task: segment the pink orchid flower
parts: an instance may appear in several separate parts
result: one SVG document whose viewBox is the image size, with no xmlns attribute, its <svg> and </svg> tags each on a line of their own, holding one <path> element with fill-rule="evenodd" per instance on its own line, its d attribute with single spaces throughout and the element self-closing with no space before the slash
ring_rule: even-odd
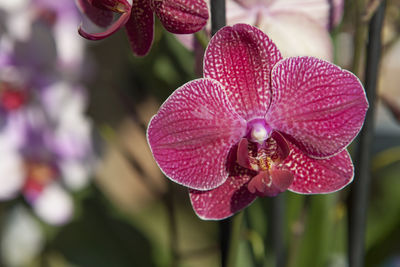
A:
<svg viewBox="0 0 400 267">
<path fill-rule="evenodd" d="M 202 0 L 134 0 L 130 2 L 127 0 L 76 0 L 78 6 L 85 15 L 95 24 L 101 27 L 107 27 L 106 31 L 99 33 L 88 33 L 80 26 L 78 32 L 84 37 L 91 40 L 99 40 L 107 37 L 114 33 L 122 27 L 125 26 L 134 54 L 139 56 L 143 56 L 147 54 L 152 44 L 153 39 L 154 21 L 154 17 L 153 13 L 156 13 L 161 22 L 166 29 L 172 33 L 183 34 L 193 33 L 198 31 L 205 26 L 208 19 L 208 10 L 206 2 Z M 116 21 L 113 20 L 114 15 L 120 15 Z"/>
<path fill-rule="evenodd" d="M 326 61 L 311 57 L 294 57 L 283 59 L 279 50 L 266 34 L 254 27 L 246 24 L 238 24 L 223 28 L 214 35 L 205 51 L 204 78 L 189 82 L 178 89 L 168 98 L 148 126 L 148 141 L 155 159 L 161 169 L 168 178 L 189 188 L 192 205 L 198 216 L 203 219 L 223 219 L 246 207 L 258 197 L 274 196 L 286 190 L 302 194 L 317 194 L 338 191 L 353 180 L 353 165 L 346 148 L 361 129 L 368 106 L 364 90 L 358 78 L 351 73 Z"/>
</svg>

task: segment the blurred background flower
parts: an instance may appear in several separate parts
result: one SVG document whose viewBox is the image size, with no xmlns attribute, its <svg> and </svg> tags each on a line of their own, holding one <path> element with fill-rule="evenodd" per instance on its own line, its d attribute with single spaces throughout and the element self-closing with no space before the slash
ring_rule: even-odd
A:
<svg viewBox="0 0 400 267">
<path fill-rule="evenodd" d="M 234 0 L 226 0 L 226 9 L 227 25 L 233 25 L 237 23 L 246 23 L 258 27 L 268 35 L 280 49 L 284 57 L 299 56 L 312 56 L 333 62 L 333 46 L 330 31 L 340 23 L 342 17 L 344 1 L 340 0 L 336 0 L 329 4 L 329 1 L 319 0 L 305 1 L 281 0 L 272 1 L 268 0 L 254 0 L 250 1 Z M 193 49 L 194 40 L 192 35 L 185 35 L 181 36 L 177 35 L 177 37 L 188 49 Z M 210 32 L 210 22 L 207 25 L 207 31 Z"/>
<path fill-rule="evenodd" d="M 4 169 L 0 171 L 8 175 L 1 178 L 5 180 L 2 185 L 4 194 L 0 197 L 4 199 L 14 196 L 20 191 L 42 219 L 51 224 L 63 224 L 73 217 L 73 202 L 67 191 L 80 189 L 87 184 L 93 164 L 93 152 L 91 146 L 91 128 L 89 120 L 84 114 L 87 103 L 85 88 L 79 84 L 78 75 L 84 59 L 82 39 L 63 37 L 67 33 L 75 32 L 78 20 L 76 7 L 68 1 L 55 3 L 51 1 L 23 1 L 16 7 L 6 7 L 5 30 L 0 37 L 1 53 L 0 86 L 2 126 L 0 130 L 2 147 L 9 152 L 1 154 Z M 24 33 L 11 22 L 19 15 L 23 18 L 20 23 L 28 23 Z M 75 24 L 67 23 L 71 18 L 75 20 Z M 74 43 L 73 39 L 77 41 L 77 45 L 67 45 Z M 76 54 L 65 48 L 72 49 Z"/>
</svg>

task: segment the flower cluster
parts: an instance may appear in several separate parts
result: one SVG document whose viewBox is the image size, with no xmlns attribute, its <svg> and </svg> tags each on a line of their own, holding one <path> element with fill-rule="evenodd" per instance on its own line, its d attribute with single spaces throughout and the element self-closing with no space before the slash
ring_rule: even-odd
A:
<svg viewBox="0 0 400 267">
<path fill-rule="evenodd" d="M 76 0 L 77 4 L 85 15 L 97 26 L 108 28 L 104 31 L 99 33 L 89 33 L 80 26 L 79 33 L 84 37 L 91 40 L 98 40 L 106 38 L 124 26 L 127 32 L 133 52 L 136 56 L 143 56 L 148 53 L 153 41 L 154 21 L 154 13 L 157 15 L 163 25 L 169 32 L 181 34 L 196 32 L 205 26 L 208 18 L 208 11 L 207 6 L 204 0 L 165 0 L 161 1 L 155 0 L 135 0 L 130 2 L 127 0 Z M 118 17 L 115 21 L 114 17 Z"/>
<path fill-rule="evenodd" d="M 7 200 L 21 193 L 37 214 L 46 222 L 52 224 L 61 224 L 67 222 L 73 214 L 73 201 L 67 190 L 78 190 L 87 183 L 93 161 L 90 132 L 91 128 L 89 120 L 85 116 L 86 102 L 85 89 L 79 82 L 79 74 L 82 68 L 83 44 L 81 38 L 73 38 L 68 34 L 76 32 L 76 26 L 72 22 L 78 23 L 78 12 L 74 4 L 69 1 L 30 0 L 19 5 L 4 7 L 5 30 L 0 38 L 0 188 L 0 200 Z M 19 18 L 19 27 L 15 27 L 15 17 Z M 73 47 L 74 53 L 70 52 Z"/>
<path fill-rule="evenodd" d="M 368 104 L 362 85 L 356 76 L 326 61 L 311 57 L 292 57 L 284 59 L 276 46 L 267 35 L 258 29 L 246 24 L 223 27 L 211 40 L 205 53 L 204 66 L 204 78 L 189 82 L 178 89 L 168 98 L 148 126 L 148 141 L 155 159 L 162 171 L 172 180 L 189 188 L 192 205 L 198 216 L 204 219 L 223 219 L 246 207 L 257 197 L 274 196 L 286 190 L 302 194 L 330 193 L 339 190 L 353 180 L 353 165 L 346 148 L 362 127 Z"/>
</svg>

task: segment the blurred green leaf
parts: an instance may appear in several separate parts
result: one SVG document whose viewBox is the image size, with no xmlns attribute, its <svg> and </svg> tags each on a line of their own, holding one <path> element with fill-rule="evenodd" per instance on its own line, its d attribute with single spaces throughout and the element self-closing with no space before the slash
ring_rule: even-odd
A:
<svg viewBox="0 0 400 267">
<path fill-rule="evenodd" d="M 77 266 L 93 267 L 124 266 L 154 266 L 152 258 L 152 249 L 149 242 L 143 234 L 121 218 L 117 218 L 108 208 L 101 199 L 102 197 L 98 192 L 83 201 L 83 211 L 82 216 L 75 221 L 62 228 L 50 245 L 48 250 L 52 252 L 56 251 L 61 254 L 69 262 Z"/>
</svg>

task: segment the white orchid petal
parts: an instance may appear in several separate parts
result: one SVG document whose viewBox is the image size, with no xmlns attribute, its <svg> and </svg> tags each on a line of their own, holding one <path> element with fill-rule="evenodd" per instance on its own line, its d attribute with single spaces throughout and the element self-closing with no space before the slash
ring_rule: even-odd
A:
<svg viewBox="0 0 400 267">
<path fill-rule="evenodd" d="M 289 13 L 284 12 L 280 13 L 277 13 L 272 16 L 263 16 L 259 26 L 275 43 L 282 53 L 284 57 L 301 56 L 311 56 L 330 61 L 333 61 L 332 49 L 333 51 L 332 44 L 329 33 L 321 26 L 311 19 L 299 13 Z"/>
<path fill-rule="evenodd" d="M 25 208 L 21 206 L 16 206 L 11 212 L 7 218 L 2 232 L 3 234 L 1 242 L 1 252 L 4 263 L 8 266 L 27 266 L 42 249 L 44 242 L 44 238 L 39 225 Z"/>
<path fill-rule="evenodd" d="M 53 225 L 61 225 L 67 223 L 71 218 L 73 214 L 73 202 L 71 196 L 62 188 L 58 184 L 54 183 L 45 188 L 38 197 L 33 204 L 33 207 L 36 214 L 46 222 Z"/>
</svg>

